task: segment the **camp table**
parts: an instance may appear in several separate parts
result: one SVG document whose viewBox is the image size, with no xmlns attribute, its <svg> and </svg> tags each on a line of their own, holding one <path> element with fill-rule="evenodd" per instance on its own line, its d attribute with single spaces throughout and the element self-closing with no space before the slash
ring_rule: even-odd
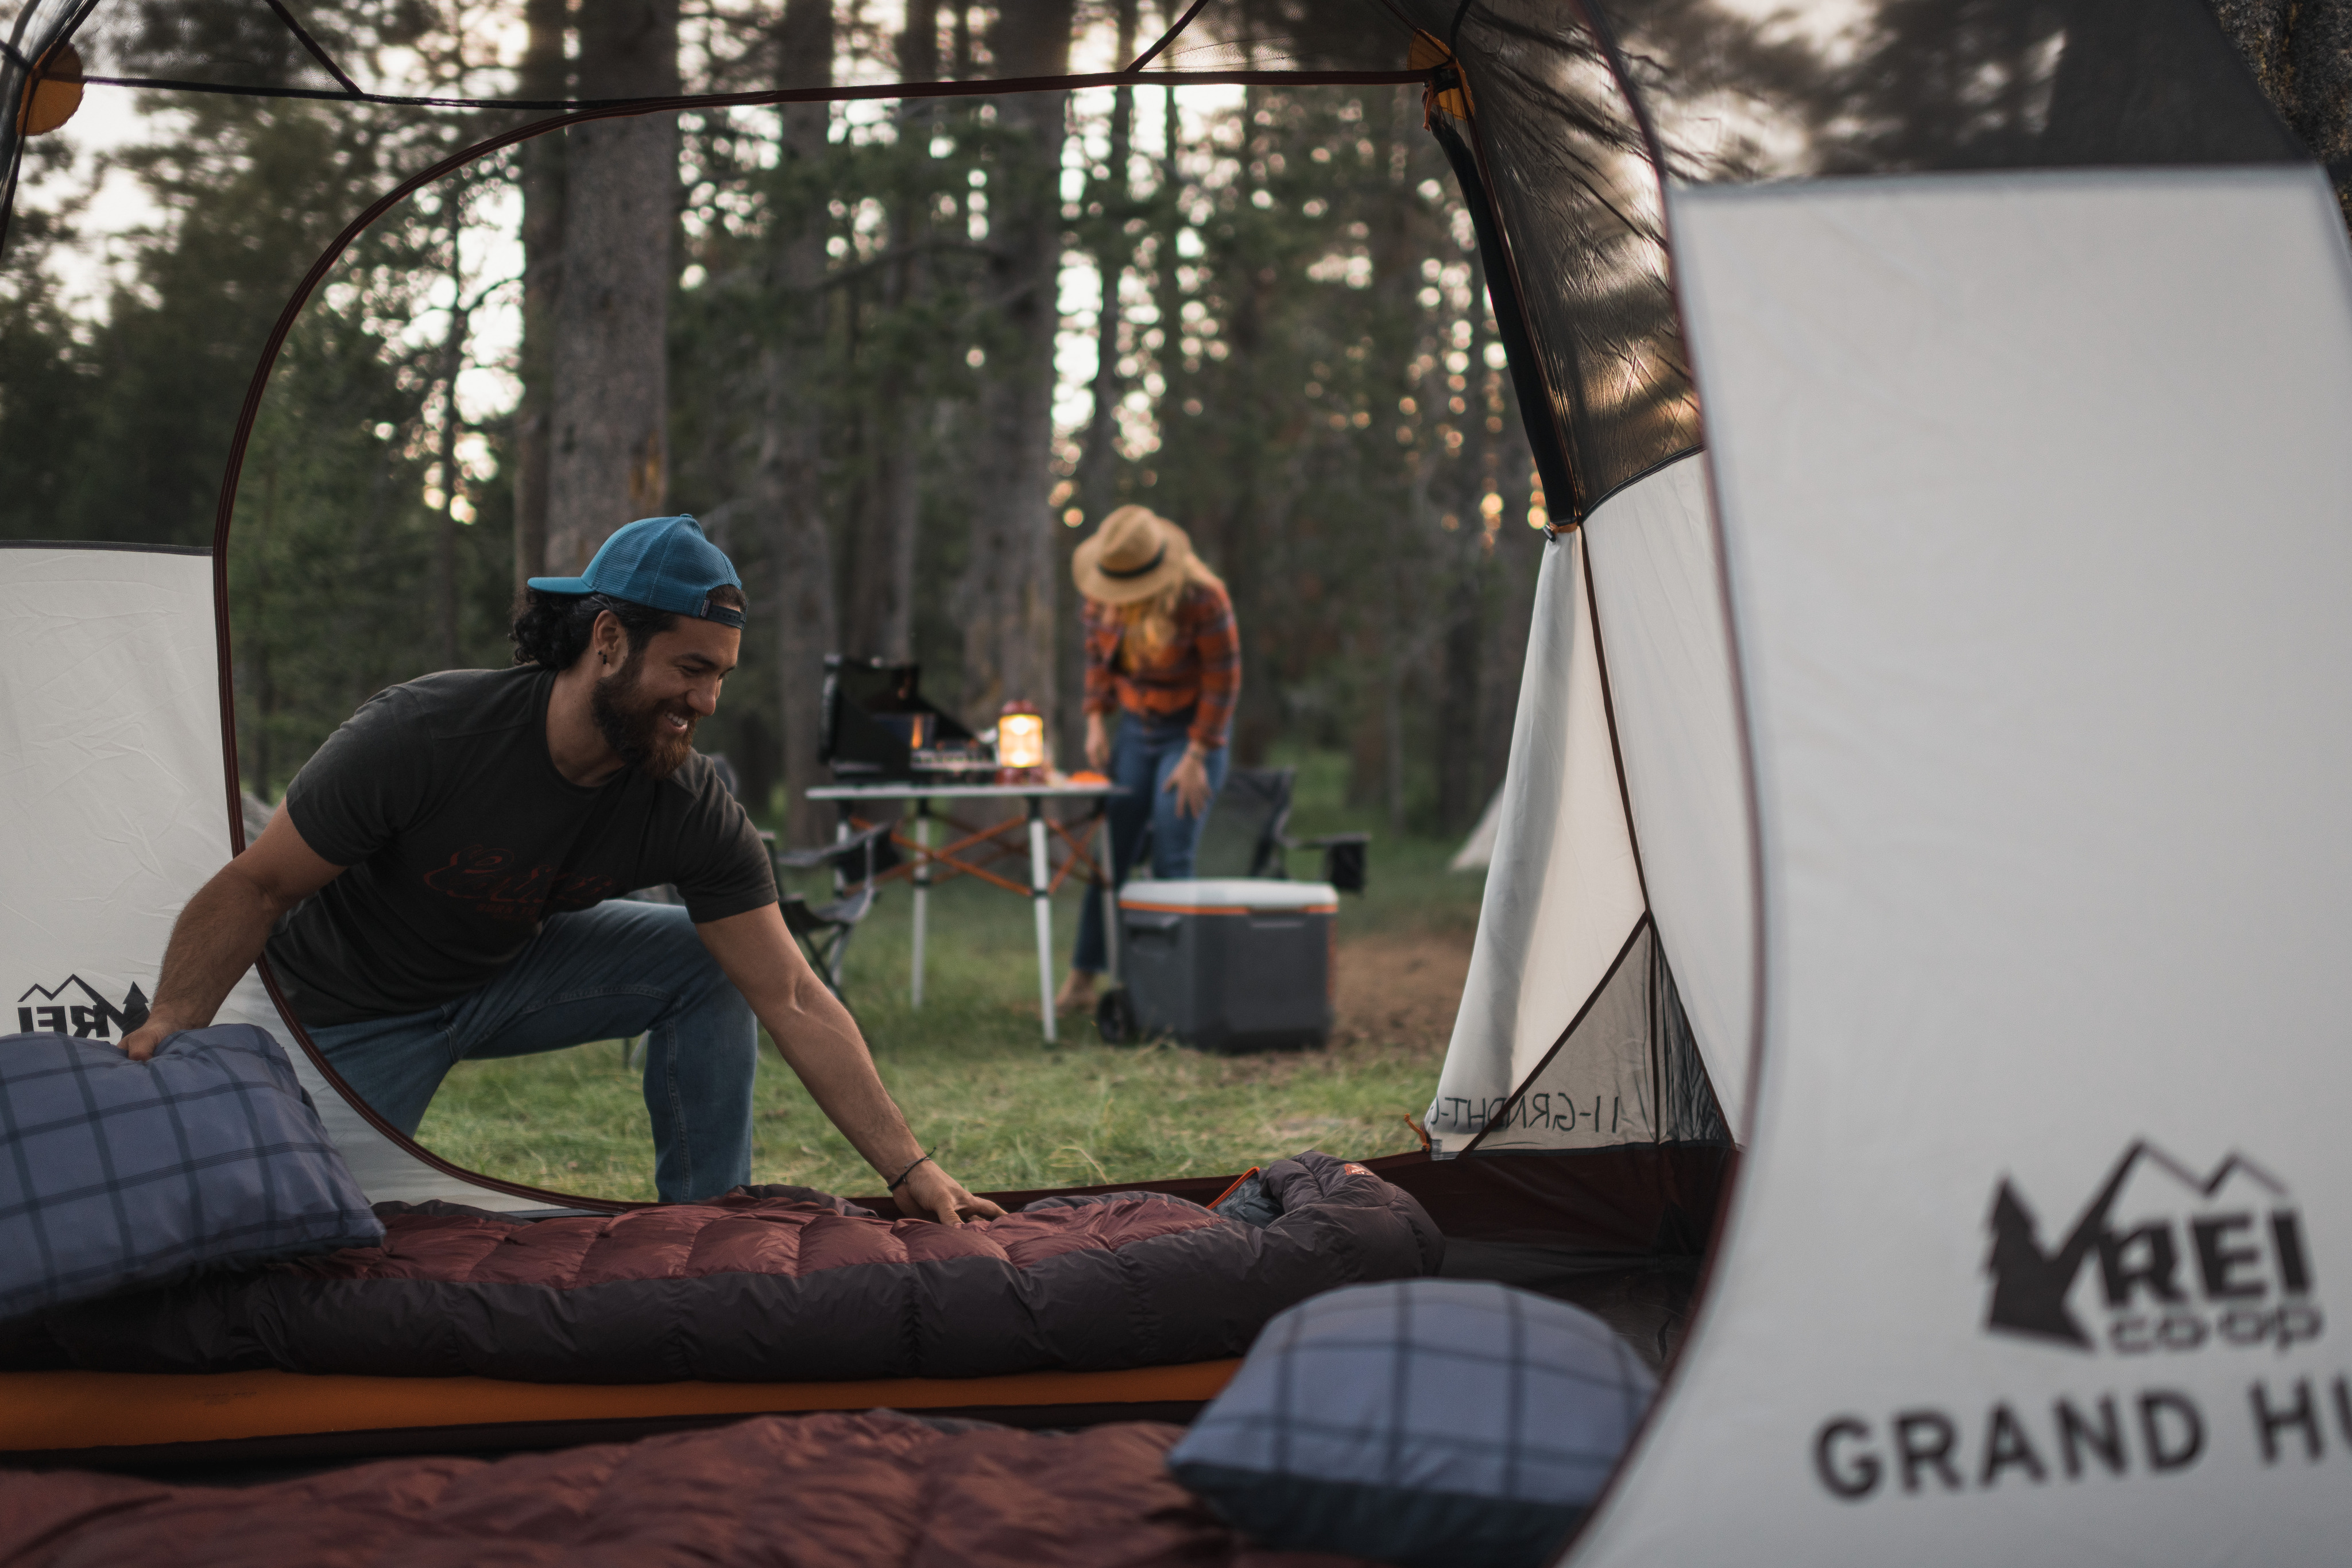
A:
<svg viewBox="0 0 2352 1568">
<path fill-rule="evenodd" d="M 914 901 L 911 1003 L 919 1009 L 922 1002 L 929 888 L 934 881 L 965 873 L 1031 899 L 1034 915 L 1044 1040 L 1050 1044 L 1057 1039 L 1054 998 L 1051 896 L 1077 868 L 1108 898 L 1108 843 L 1099 854 L 1087 851 L 1086 823 L 1076 831 L 1046 818 L 1044 807 L 1048 800 L 1083 800 L 1096 803 L 1091 825 L 1108 831 L 1103 802 L 1121 790 L 1110 784 L 998 783 L 969 784 L 907 780 L 883 783 L 823 786 L 808 789 L 807 799 L 842 803 L 914 801 L 913 837 L 894 829 L 891 842 L 912 852 L 912 862 L 882 873 L 877 882 L 906 876 L 912 885 Z M 930 844 L 933 801 L 1017 800 L 1025 801 L 1025 812 L 977 830 L 949 818 L 965 835 L 934 851 Z M 1031 874 L 1025 885 L 990 870 L 971 858 L 983 853 L 992 862 L 1019 852 L 1004 841 L 1025 824 Z M 1061 840 L 1066 852 L 1058 868 L 1052 864 L 1048 832 Z M 935 874 L 936 867 L 948 867 L 944 876 Z"/>
</svg>

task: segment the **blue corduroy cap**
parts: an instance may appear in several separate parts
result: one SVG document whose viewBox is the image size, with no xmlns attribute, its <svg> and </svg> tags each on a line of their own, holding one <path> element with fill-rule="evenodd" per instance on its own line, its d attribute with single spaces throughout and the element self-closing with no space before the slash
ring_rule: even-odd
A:
<svg viewBox="0 0 2352 1568">
<path fill-rule="evenodd" d="M 581 576 L 574 578 L 538 577 L 528 579 L 528 587 L 543 592 L 569 595 L 599 594 L 739 629 L 746 623 L 742 611 L 709 602 L 712 591 L 722 586 L 742 587 L 728 557 L 708 539 L 698 521 L 689 515 L 639 519 L 625 525 L 607 538 Z"/>
</svg>

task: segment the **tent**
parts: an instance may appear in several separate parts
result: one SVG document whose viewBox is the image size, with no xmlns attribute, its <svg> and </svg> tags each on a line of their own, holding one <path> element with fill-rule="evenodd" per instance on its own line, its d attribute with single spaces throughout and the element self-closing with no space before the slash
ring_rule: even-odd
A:
<svg viewBox="0 0 2352 1568">
<path fill-rule="evenodd" d="M 1485 870 L 1491 865 L 1496 832 L 1499 825 L 1504 790 L 1498 787 L 1453 858 L 1448 862 L 1448 871 L 1458 872 Z"/>
<path fill-rule="evenodd" d="M 1747 1150 L 1694 1335 L 1643 1440 L 1571 1557 L 1577 1563 L 1811 1560 L 2327 1562 L 2347 1511 L 2326 1472 L 2352 1427 L 2320 1427 L 2341 1359 L 2323 1348 L 2316 1254 L 2352 1240 L 2325 1207 L 2347 1158 L 2321 1111 L 2347 1071 L 2320 1041 L 2343 1000 L 2325 952 L 2352 917 L 2332 796 L 2352 754 L 2336 677 L 2347 633 L 2334 603 L 2352 459 L 2333 432 L 2352 411 L 2352 257 L 2329 183 L 2280 132 L 2197 7 L 2084 4 L 2008 14 L 2040 57 L 1960 116 L 1936 96 L 1962 8 L 1880 7 L 1882 95 L 1841 135 L 1822 104 L 1857 102 L 1764 55 L 1712 54 L 1675 6 L 1605 6 L 1610 59 L 1664 186 L 1676 313 L 1706 419 L 1706 452 L 1624 476 L 1549 552 L 1479 951 L 1431 1130 L 1453 1147 L 1579 1147 L 1646 1082 L 1672 1137 L 1683 1030 Z M 1531 23 L 1474 11 L 1459 37 L 1465 62 Z M 1672 979 L 1643 1061 L 1631 987 L 1658 982 Z M 1501 217 L 1549 196 L 1499 180 Z"/>
<path fill-rule="evenodd" d="M 1695 1329 L 1648 1427 L 1570 1557 L 1580 1563 L 2081 1557 L 2179 1563 L 2332 1561 L 2352 1416 L 2323 1301 L 2352 1223 L 2332 1198 L 2349 1160 L 2327 1114 L 2352 1076 L 2333 1040 L 2352 888 L 2335 796 L 2352 757 L 2343 509 L 2352 491 L 2352 257 L 2327 181 L 2285 134 L 2195 0 L 1901 0 L 1797 11 L 1768 26 L 1672 0 L 1267 6 L 1208 0 L 1125 79 L 1222 79 L 1272 68 L 1292 81 L 1419 78 L 1478 226 L 1481 257 L 1554 515 L 1476 955 L 1429 1124 L 1433 1157 L 1391 1167 L 1470 1232 L 1646 1257 L 1709 1225 L 1732 1141 L 1745 1145 Z M 41 883 L 7 873 L 10 918 L 59 885 L 166 910 L 236 819 L 236 787 L 194 723 L 169 789 L 189 813 L 187 860 L 104 886 L 66 849 Z M 88 946 L 27 948 L 109 998 L 153 960 L 98 906 Z M 43 0 L 19 16 L 5 89 L 91 8 Z M 11 550 L 50 575 L 19 602 L 70 603 L 86 580 L 130 597 L 136 576 Z M 201 687 L 205 620 L 188 584 L 176 589 L 184 694 Z M 431 1164 L 390 1139 L 385 1168 L 424 1182 Z M 11 811 L 35 790 L 10 737 Z M 667 102 L 594 106 L 580 117 L 668 110 Z"/>
</svg>

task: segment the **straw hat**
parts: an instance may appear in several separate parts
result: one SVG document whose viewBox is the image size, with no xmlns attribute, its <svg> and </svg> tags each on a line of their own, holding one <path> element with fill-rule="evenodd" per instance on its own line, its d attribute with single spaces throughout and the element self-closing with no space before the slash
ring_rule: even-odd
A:
<svg viewBox="0 0 2352 1568">
<path fill-rule="evenodd" d="M 1108 514 L 1094 535 L 1078 545 L 1073 556 L 1073 574 L 1078 589 L 1087 598 L 1105 603 L 1127 603 L 1148 599 L 1183 579 L 1193 551 L 1185 530 L 1139 505 L 1128 505 Z"/>
</svg>

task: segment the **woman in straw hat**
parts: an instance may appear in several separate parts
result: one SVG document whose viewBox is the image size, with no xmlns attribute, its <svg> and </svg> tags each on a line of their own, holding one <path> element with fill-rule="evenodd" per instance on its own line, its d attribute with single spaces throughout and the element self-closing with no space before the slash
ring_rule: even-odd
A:
<svg viewBox="0 0 2352 1568">
<path fill-rule="evenodd" d="M 1164 879 L 1192 876 L 1196 845 L 1212 800 L 1228 768 L 1227 737 L 1241 678 L 1239 642 L 1229 596 L 1222 580 L 1194 556 L 1186 531 L 1139 505 L 1113 510 L 1075 552 L 1073 573 L 1084 599 L 1086 749 L 1087 760 L 1126 791 L 1108 804 L 1114 876 L 1123 878 L 1150 827 L 1154 876 Z M 1090 1008 L 1106 954 L 1100 896 L 1088 890 L 1069 977 L 1056 1001 L 1063 1009 Z M 1114 712 L 1120 717 L 1115 744 L 1108 725 Z"/>
</svg>

